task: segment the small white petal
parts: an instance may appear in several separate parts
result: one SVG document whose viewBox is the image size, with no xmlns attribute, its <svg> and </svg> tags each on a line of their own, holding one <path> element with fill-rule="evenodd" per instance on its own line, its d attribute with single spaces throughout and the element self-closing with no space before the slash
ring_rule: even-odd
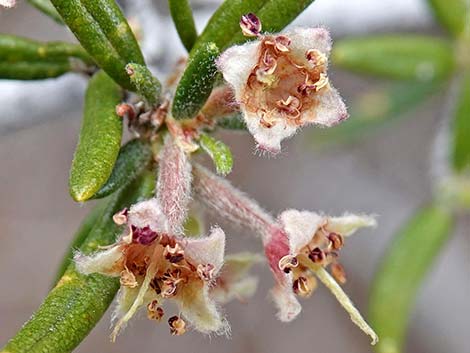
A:
<svg viewBox="0 0 470 353">
<path fill-rule="evenodd" d="M 244 112 L 244 119 L 248 129 L 253 136 L 258 145 L 258 148 L 274 153 L 278 153 L 281 148 L 281 141 L 286 138 L 290 137 L 295 134 L 298 126 L 287 124 L 282 120 L 277 121 L 275 125 L 269 128 L 263 126 L 260 122 L 261 119 L 255 114 L 248 112 Z M 242 110 L 243 106 L 241 106 Z"/>
<path fill-rule="evenodd" d="M 0 6 L 6 7 L 7 8 L 11 8 L 15 6 L 16 4 L 16 0 L 0 0 Z"/>
<path fill-rule="evenodd" d="M 136 226 L 142 228 L 148 226 L 154 231 L 158 233 L 167 233 L 169 229 L 167 220 L 156 198 L 153 198 L 148 200 L 140 202 L 132 206 L 129 211 L 128 216 L 128 223 Z"/>
<path fill-rule="evenodd" d="M 348 236 L 352 234 L 360 228 L 367 227 L 376 227 L 377 223 L 374 217 L 366 215 L 345 214 L 344 216 L 338 217 L 328 217 L 328 223 L 326 227 L 329 231 L 334 232 L 340 234 L 344 236 Z"/>
<path fill-rule="evenodd" d="M 317 103 L 312 109 L 303 112 L 302 120 L 307 123 L 311 123 L 329 127 L 333 126 L 347 119 L 349 117 L 346 106 L 337 90 L 331 86 L 327 86 L 316 93 Z"/>
<path fill-rule="evenodd" d="M 299 51 L 301 55 L 305 55 L 306 51 L 310 49 L 314 49 L 318 50 L 324 54 L 328 56 L 331 50 L 332 45 L 332 41 L 329 32 L 325 28 L 318 27 L 314 28 L 294 28 L 290 30 L 283 34 L 291 39 L 291 49 Z"/>
<path fill-rule="evenodd" d="M 324 217 L 317 214 L 317 213 L 305 211 L 300 211 L 292 209 L 291 210 L 287 210 L 281 213 L 279 219 L 283 226 L 283 227 L 287 234 L 289 239 L 289 245 L 291 253 L 295 255 L 312 240 L 313 236 L 324 221 Z"/>
<path fill-rule="evenodd" d="M 74 255 L 74 259 L 78 271 L 86 275 L 94 273 L 98 273 L 110 276 L 119 276 L 123 268 L 123 263 L 125 259 L 120 246 L 112 246 L 111 248 L 101 251 L 89 256 L 84 255 L 78 252 Z"/>
<path fill-rule="evenodd" d="M 292 290 L 291 283 L 284 285 L 278 285 L 274 287 L 271 291 L 271 296 L 278 310 L 277 316 L 279 320 L 285 322 L 289 322 L 296 318 L 301 311 L 301 306 Z"/>
<path fill-rule="evenodd" d="M 237 101 L 241 100 L 241 96 L 244 91 L 248 78 L 254 66 L 257 64 L 258 56 L 259 40 L 245 44 L 231 47 L 222 53 L 217 60 L 217 64 L 219 71 L 221 71 L 225 80 L 232 86 L 235 92 L 235 97 Z"/>
<path fill-rule="evenodd" d="M 180 310 L 185 319 L 197 330 L 204 333 L 210 333 L 214 332 L 221 334 L 228 332 L 229 328 L 227 324 L 218 311 L 214 301 L 209 298 L 207 285 L 202 283 L 195 283 L 182 287 L 178 296 L 180 306 Z"/>
<path fill-rule="evenodd" d="M 198 264 L 211 264 L 215 267 L 214 274 L 218 273 L 223 264 L 225 247 L 225 234 L 221 228 L 213 226 L 208 237 L 204 237 L 191 239 L 185 238 L 188 241 L 184 247 L 186 256 Z"/>
</svg>

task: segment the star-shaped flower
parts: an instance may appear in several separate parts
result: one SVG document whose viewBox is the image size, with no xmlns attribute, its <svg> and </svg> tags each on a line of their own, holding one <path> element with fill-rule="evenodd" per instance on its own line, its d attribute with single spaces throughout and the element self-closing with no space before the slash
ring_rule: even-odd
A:
<svg viewBox="0 0 470 353">
<path fill-rule="evenodd" d="M 196 329 L 204 333 L 225 333 L 229 327 L 217 309 L 214 301 L 210 298 L 209 293 L 223 265 L 225 238 L 224 232 L 218 227 L 212 228 L 208 237 L 188 238 L 171 234 L 167 220 L 157 199 L 151 199 L 132 206 L 129 211 L 124 210 L 115 216 L 115 221 L 121 224 L 126 224 L 129 231 L 124 233 L 117 242 L 106 249 L 91 256 L 85 256 L 79 253 L 75 257 L 77 268 L 84 274 L 97 273 L 120 278 L 121 285 L 115 317 L 118 321 L 113 330 L 112 339 L 114 340 L 121 329 L 141 306 L 147 306 L 148 315 L 150 319 L 160 320 L 164 314 L 162 303 L 169 298 L 176 303 L 182 316 Z M 185 332 L 185 321 L 177 315 L 168 319 L 172 334 L 178 335 Z"/>
<path fill-rule="evenodd" d="M 337 91 L 330 84 L 327 74 L 328 58 L 331 48 L 331 37 L 325 28 L 296 28 L 281 34 L 260 35 L 261 24 L 254 14 L 242 16 L 241 25 L 244 35 L 259 37 L 255 41 L 227 49 L 218 59 L 217 64 L 225 79 L 233 88 L 236 101 L 240 105 L 247 127 L 254 137 L 259 148 L 274 153 L 280 152 L 282 139 L 292 136 L 301 126 L 315 124 L 328 127 L 335 125 L 348 117 L 345 105 Z"/>
<path fill-rule="evenodd" d="M 365 321 L 336 281 L 344 283 L 346 279 L 343 268 L 338 261 L 339 252 L 343 246 L 345 237 L 353 234 L 357 229 L 377 225 L 373 217 L 348 214 L 341 217 L 329 217 L 306 211 L 288 210 L 281 213 L 278 219 L 278 226 L 273 226 L 271 231 L 264 240 L 265 251 L 268 261 L 277 283 L 272 292 L 272 297 L 278 308 L 278 315 L 281 321 L 292 321 L 302 310 L 296 296 L 307 297 L 311 295 L 316 286 L 316 278 L 326 285 L 350 315 L 353 322 L 372 338 L 372 343 L 376 344 L 378 337 Z M 325 270 L 329 267 L 333 277 Z"/>
</svg>

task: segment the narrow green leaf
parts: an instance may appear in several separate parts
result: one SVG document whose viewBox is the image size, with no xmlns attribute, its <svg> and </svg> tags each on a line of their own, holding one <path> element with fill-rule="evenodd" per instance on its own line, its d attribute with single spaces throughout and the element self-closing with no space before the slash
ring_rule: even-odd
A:
<svg viewBox="0 0 470 353">
<path fill-rule="evenodd" d="M 145 65 L 142 54 L 135 38 L 128 24 L 121 11 L 114 0 L 51 0 L 64 21 L 72 31 L 83 46 L 103 70 L 119 84 L 128 89 L 134 90 L 135 88 L 125 70 L 125 66 L 130 62 Z"/>
<path fill-rule="evenodd" d="M 416 296 L 425 275 L 445 243 L 452 230 L 453 224 L 453 216 L 446 210 L 442 209 L 437 205 L 430 205 L 420 210 L 413 216 L 405 227 L 399 232 L 385 255 L 380 269 L 376 274 L 369 306 L 371 322 L 381 340 L 375 347 L 377 353 L 398 353 L 403 352 L 403 346 L 408 322 Z"/>
<path fill-rule="evenodd" d="M 338 66 L 355 72 L 386 77 L 396 79 L 403 79 L 423 81 L 429 81 L 447 78 L 453 71 L 455 65 L 452 44 L 447 40 L 425 36 L 415 35 L 400 36 L 396 35 L 383 35 L 341 40 L 336 42 L 332 54 L 333 63 Z"/>
<path fill-rule="evenodd" d="M 172 114 L 175 119 L 190 119 L 197 115 L 211 93 L 216 77 L 217 69 L 215 64 L 215 60 L 219 54 L 217 46 L 213 43 L 206 43 L 200 47 L 191 55 L 186 69 L 177 86 L 172 107 Z"/>
<path fill-rule="evenodd" d="M 430 6 L 439 22 L 451 33 L 456 37 L 460 35 L 464 30 L 466 18 L 468 20 L 470 16 L 470 7 L 469 3 L 465 0 L 428 0 Z"/>
<path fill-rule="evenodd" d="M 109 178 L 103 186 L 93 195 L 92 199 L 99 199 L 107 196 L 133 181 L 148 165 L 152 157 L 152 152 L 149 144 L 139 139 L 133 139 L 121 148 L 117 159 L 111 174 Z"/>
<path fill-rule="evenodd" d="M 40 79 L 59 76 L 67 72 L 76 70 L 82 65 L 93 65 L 93 61 L 85 51 L 78 45 L 62 42 L 48 42 L 44 43 L 24 38 L 11 35 L 0 34 L 0 78 L 15 79 Z M 82 64 L 78 63 L 78 59 Z"/>
<path fill-rule="evenodd" d="M 154 106 L 158 102 L 158 98 L 161 92 L 161 84 L 152 74 L 148 68 L 144 65 L 137 64 L 133 63 L 129 63 L 126 67 L 126 71 L 130 77 L 131 81 L 137 89 L 137 93 L 143 97 L 144 97 L 148 104 Z"/>
<path fill-rule="evenodd" d="M 75 348 L 88 334 L 104 314 L 114 297 L 119 287 L 119 280 L 96 274 L 85 276 L 76 271 L 74 264 L 71 264 L 57 284 L 46 297 L 43 303 L 32 317 L 8 343 L 3 349 L 1 353 L 65 353 L 72 352 Z M 103 246 L 114 242 L 119 229 L 112 220 L 112 215 L 119 210 L 143 199 L 151 197 L 155 187 L 154 177 L 153 173 L 148 172 L 125 189 L 113 195 L 100 220 L 96 222 L 85 241 L 80 248 L 83 253 L 88 254 L 97 250 L 99 246 Z"/>
<path fill-rule="evenodd" d="M 116 113 L 115 108 L 122 98 L 122 93 L 119 87 L 104 72 L 100 71 L 90 80 L 85 99 L 84 115 L 81 128 L 79 140 L 72 163 L 69 182 L 70 194 L 75 201 L 85 201 L 94 195 L 105 183 L 109 179 L 119 152 L 122 133 L 122 120 Z"/>
<path fill-rule="evenodd" d="M 50 1 L 51 0 L 28 0 L 29 3 L 58 23 L 63 24 L 61 17 L 58 13 L 57 11 Z"/>
<path fill-rule="evenodd" d="M 178 33 L 181 40 L 183 44 L 189 53 L 197 38 L 197 32 L 191 8 L 188 0 L 169 0 L 169 9 Z"/>
<path fill-rule="evenodd" d="M 232 130 L 243 130 L 243 131 L 247 130 L 247 127 L 245 122 L 243 118 L 240 113 L 236 113 L 234 114 L 217 120 L 217 126 L 218 126 L 225 129 Z"/>
<path fill-rule="evenodd" d="M 217 140 L 210 136 L 206 134 L 201 134 L 199 141 L 201 148 L 210 156 L 214 163 L 216 167 L 217 173 L 222 175 L 226 175 L 231 172 L 233 164 L 233 159 L 232 154 L 229 147 L 221 141 Z"/>
<path fill-rule="evenodd" d="M 405 112 L 411 110 L 417 106 L 432 94 L 442 87 L 442 83 L 402 82 L 396 82 L 382 89 L 374 88 L 364 92 L 354 99 L 349 110 L 351 115 L 350 118 L 341 124 L 328 129 L 316 129 L 311 134 L 311 141 L 315 144 L 329 144 L 341 142 L 349 142 L 357 140 L 360 137 L 372 132 L 406 116 Z"/>
<path fill-rule="evenodd" d="M 459 96 L 456 102 L 455 108 L 454 123 L 453 122 L 452 157 L 453 167 L 457 172 L 470 171 L 470 72 L 466 72 L 461 79 Z"/>
<path fill-rule="evenodd" d="M 99 204 L 95 205 L 92 209 L 87 215 L 80 225 L 79 229 L 75 233 L 67 251 L 62 259 L 53 282 L 55 286 L 67 269 L 72 261 L 74 251 L 80 248 L 80 247 L 84 242 L 87 238 L 91 230 L 103 213 L 107 204 L 104 202 L 100 202 Z"/>
</svg>

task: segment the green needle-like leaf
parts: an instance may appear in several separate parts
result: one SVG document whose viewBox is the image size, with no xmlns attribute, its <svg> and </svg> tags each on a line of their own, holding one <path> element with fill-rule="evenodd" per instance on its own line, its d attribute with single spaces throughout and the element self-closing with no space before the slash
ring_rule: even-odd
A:
<svg viewBox="0 0 470 353">
<path fill-rule="evenodd" d="M 332 54 L 333 65 L 360 73 L 398 79 L 425 81 L 432 81 L 447 78 L 452 74 L 455 65 L 452 44 L 444 39 L 415 35 L 400 36 L 396 35 L 383 35 L 341 40 L 336 42 Z"/>
<path fill-rule="evenodd" d="M 58 13 L 54 6 L 52 4 L 50 0 L 28 0 L 29 3 L 58 23 L 63 24 L 62 18 L 61 17 Z"/>
<path fill-rule="evenodd" d="M 130 77 L 131 81 L 137 89 L 137 93 L 145 98 L 145 99 L 149 105 L 154 106 L 158 102 L 158 98 L 161 92 L 161 83 L 154 77 L 150 71 L 145 65 L 141 65 L 133 63 L 129 63 L 126 67 L 126 71 Z"/>
<path fill-rule="evenodd" d="M 231 172 L 233 164 L 233 159 L 232 154 L 229 147 L 222 142 L 206 134 L 201 134 L 199 141 L 201 148 L 210 156 L 214 163 L 216 167 L 217 173 L 222 175 L 226 175 Z"/>
<path fill-rule="evenodd" d="M 403 353 L 403 345 L 408 322 L 416 296 L 425 275 L 445 243 L 452 230 L 453 224 L 453 216 L 446 210 L 442 209 L 437 205 L 430 205 L 418 211 L 397 235 L 384 257 L 381 267 L 376 274 L 371 296 L 369 309 L 371 324 L 375 328 L 380 339 L 375 348 L 377 353 Z"/>
<path fill-rule="evenodd" d="M 93 65 L 93 61 L 87 53 L 78 45 L 62 42 L 48 42 L 44 43 L 20 37 L 10 35 L 0 34 L 0 78 L 15 79 L 41 79 L 55 77 L 70 71 L 80 69 L 80 66 L 88 66 Z"/>
<path fill-rule="evenodd" d="M 117 159 L 111 174 L 109 178 L 99 191 L 94 194 L 92 198 L 97 199 L 105 197 L 133 181 L 148 165 L 152 157 L 152 153 L 149 143 L 136 139 L 129 142 L 121 148 Z"/>
<path fill-rule="evenodd" d="M 142 54 L 135 38 L 124 16 L 114 0 L 51 0 L 64 21 L 72 31 L 83 46 L 103 70 L 119 84 L 128 89 L 134 90 L 135 88 L 125 70 L 126 63 L 134 63 L 145 65 Z"/>
<path fill-rule="evenodd" d="M 197 38 L 197 32 L 191 8 L 188 0 L 169 0 L 169 9 L 178 33 L 181 40 L 184 46 L 187 50 L 189 52 L 192 48 Z"/>
<path fill-rule="evenodd" d="M 469 21 L 470 15 L 470 4 L 465 0 L 428 0 L 430 6 L 439 22 L 451 33 L 457 38 L 464 30 L 466 20 Z"/>
<path fill-rule="evenodd" d="M 387 87 L 382 89 L 374 88 L 364 92 L 354 99 L 349 109 L 351 116 L 344 122 L 338 125 L 328 129 L 315 129 L 311 134 L 311 141 L 315 144 L 329 144 L 341 142 L 351 142 L 364 135 L 389 124 L 405 116 L 406 112 L 414 108 L 435 92 L 442 87 L 442 83 L 403 82 L 398 82 L 392 84 Z"/>
<path fill-rule="evenodd" d="M 221 118 L 217 120 L 217 126 L 223 128 L 223 129 L 234 130 L 239 130 L 246 131 L 247 129 L 246 123 L 241 115 L 241 113 L 236 113 L 229 116 Z"/>
<path fill-rule="evenodd" d="M 119 86 L 101 70 L 90 80 L 85 99 L 84 115 L 78 143 L 71 168 L 69 183 L 70 194 L 74 200 L 82 202 L 93 196 L 109 179 L 119 152 L 122 133 L 122 120 L 116 113 L 115 108 L 122 98 L 122 93 Z"/>
<path fill-rule="evenodd" d="M 452 160 L 454 169 L 458 172 L 462 172 L 466 170 L 470 172 L 470 72 L 466 72 L 463 76 L 460 83 L 460 90 L 457 101 L 456 101 L 453 127 L 452 152 Z"/>
<path fill-rule="evenodd" d="M 215 60 L 219 54 L 217 46 L 213 43 L 206 43 L 197 49 L 190 57 L 188 65 L 181 78 L 176 89 L 172 109 L 172 114 L 175 119 L 190 119 L 197 115 L 209 96 L 213 88 L 216 77 L 217 69 L 215 64 Z"/>
<path fill-rule="evenodd" d="M 72 352 L 75 348 L 88 334 L 104 314 L 114 297 L 119 287 L 119 280 L 101 275 L 95 274 L 86 276 L 79 273 L 75 268 L 74 264 L 70 264 L 64 274 L 45 299 L 43 303 L 32 317 L 8 343 L 3 349 L 1 353 L 65 353 Z M 80 251 L 87 254 L 97 251 L 99 247 L 113 243 L 120 230 L 118 226 L 113 223 L 112 216 L 115 212 L 140 200 L 151 197 L 155 187 L 154 177 L 153 173 L 148 172 L 126 188 L 115 194 L 109 202 L 100 219 L 95 223 L 88 236 L 80 247 Z"/>
<path fill-rule="evenodd" d="M 91 211 L 87 215 L 80 225 L 79 229 L 77 230 L 72 239 L 72 241 L 60 264 L 53 282 L 55 286 L 67 269 L 72 261 L 74 251 L 80 248 L 80 247 L 84 242 L 87 238 L 90 232 L 94 226 L 98 221 L 102 215 L 105 209 L 106 203 L 101 201 L 100 203 L 93 207 Z"/>
</svg>

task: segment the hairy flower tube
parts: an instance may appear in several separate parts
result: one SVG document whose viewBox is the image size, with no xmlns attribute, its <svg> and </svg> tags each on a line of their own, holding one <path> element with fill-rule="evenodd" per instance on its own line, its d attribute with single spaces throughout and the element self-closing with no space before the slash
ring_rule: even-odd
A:
<svg viewBox="0 0 470 353">
<path fill-rule="evenodd" d="M 276 221 L 253 200 L 235 188 L 227 181 L 210 172 L 202 166 L 194 165 L 194 191 L 198 200 L 215 213 L 239 225 L 246 227 L 260 235 L 264 246 L 266 258 L 275 277 L 276 285 L 272 292 L 272 297 L 278 309 L 278 316 L 281 321 L 291 321 L 300 313 L 301 307 L 296 296 L 309 297 L 315 289 L 317 277 L 327 287 L 350 315 L 353 322 L 372 338 L 372 345 L 378 341 L 378 337 L 366 322 L 337 282 L 345 283 L 345 271 L 338 261 L 338 253 L 343 246 L 345 237 L 352 234 L 361 227 L 375 226 L 376 222 L 372 217 L 347 214 L 341 217 L 330 217 L 312 212 L 292 210 L 283 211 Z M 332 277 L 326 270 L 327 266 L 331 269 Z"/>
<path fill-rule="evenodd" d="M 114 314 L 117 321 L 112 334 L 113 341 L 121 329 L 136 312 L 140 308 L 146 305 L 149 319 L 160 321 L 165 314 L 162 305 L 167 299 L 176 303 L 183 318 L 178 315 L 170 317 L 168 321 L 172 335 L 179 335 L 185 332 L 185 319 L 196 329 L 204 333 L 216 332 L 223 333 L 229 328 L 219 312 L 214 301 L 209 294 L 210 289 L 214 284 L 223 264 L 225 241 L 225 234 L 219 227 L 213 227 L 208 237 L 188 238 L 169 234 L 168 222 L 156 198 L 133 205 L 128 211 L 124 210 L 115 217 L 118 222 L 126 224 L 128 231 L 123 234 L 116 243 L 106 249 L 91 256 L 85 256 L 79 253 L 75 255 L 76 267 L 84 274 L 97 273 L 120 278 L 121 287 L 118 296 L 118 303 Z"/>
<path fill-rule="evenodd" d="M 328 127 L 335 125 L 348 117 L 346 107 L 339 94 L 331 85 L 327 74 L 328 58 L 331 48 L 331 37 L 325 28 L 296 28 L 281 34 L 260 35 L 261 23 L 253 13 L 242 17 L 240 24 L 243 32 L 247 36 L 258 36 L 255 41 L 229 48 L 219 57 L 217 64 L 225 79 L 233 88 L 235 98 L 243 114 L 248 129 L 255 138 L 258 148 L 277 154 L 281 148 L 281 141 L 293 135 L 302 126 L 312 124 Z"/>
</svg>

